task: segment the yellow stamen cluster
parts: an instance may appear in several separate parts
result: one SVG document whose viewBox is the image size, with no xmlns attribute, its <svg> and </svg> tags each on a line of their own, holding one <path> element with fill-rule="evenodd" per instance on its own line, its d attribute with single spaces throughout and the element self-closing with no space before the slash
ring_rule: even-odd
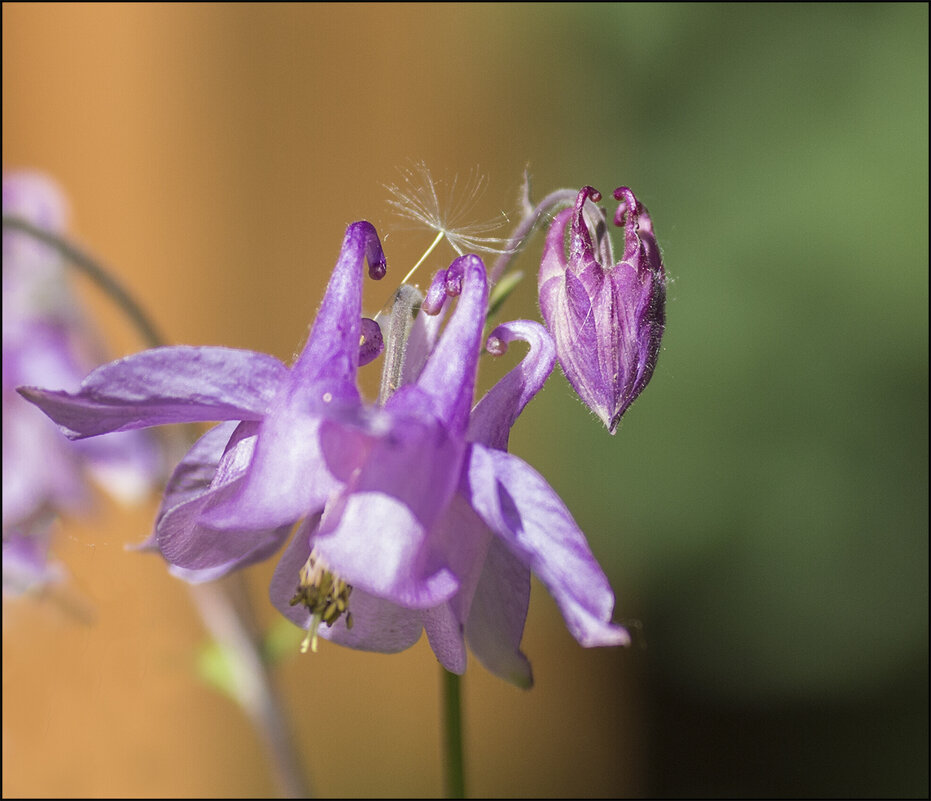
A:
<svg viewBox="0 0 931 801">
<path fill-rule="evenodd" d="M 344 614 L 346 627 L 351 629 L 353 624 L 352 616 L 348 609 L 348 602 L 352 587 L 332 573 L 321 559 L 313 551 L 299 572 L 299 581 L 295 594 L 290 601 L 290 605 L 303 604 L 310 612 L 312 617 L 307 635 L 301 645 L 301 651 L 305 653 L 309 649 L 317 652 L 317 632 L 321 622 L 330 627 Z"/>
</svg>

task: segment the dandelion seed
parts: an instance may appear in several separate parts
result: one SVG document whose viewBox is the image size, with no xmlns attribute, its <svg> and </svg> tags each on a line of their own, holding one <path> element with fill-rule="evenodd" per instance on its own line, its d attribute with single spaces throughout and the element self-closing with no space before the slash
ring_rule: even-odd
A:
<svg viewBox="0 0 931 801">
<path fill-rule="evenodd" d="M 437 237 L 418 264 L 445 238 L 460 257 L 466 252 L 509 253 L 509 237 L 498 237 L 487 235 L 509 222 L 508 215 L 502 210 L 500 217 L 482 222 L 467 222 L 487 187 L 487 177 L 473 169 L 461 186 L 458 175 L 449 182 L 436 182 L 424 162 L 417 162 L 410 168 L 400 168 L 401 183 L 384 185 L 394 197 L 387 202 L 400 215 L 437 232 Z"/>
</svg>

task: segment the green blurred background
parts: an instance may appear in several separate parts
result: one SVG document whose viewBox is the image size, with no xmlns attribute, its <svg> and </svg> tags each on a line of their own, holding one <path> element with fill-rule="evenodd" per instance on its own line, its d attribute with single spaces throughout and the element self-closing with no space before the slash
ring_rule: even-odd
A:
<svg viewBox="0 0 931 801">
<path fill-rule="evenodd" d="M 653 381 L 612 439 L 556 373 L 513 430 L 512 449 L 546 476 L 571 508 L 616 588 L 616 616 L 638 632 L 632 649 L 585 652 L 566 634 L 553 601 L 537 586 L 525 643 L 538 683 L 528 694 L 502 684 L 473 662 L 464 681 L 470 788 L 478 796 L 928 796 L 928 7 L 924 4 L 574 5 L 3 5 L 3 167 L 39 167 L 58 179 L 72 202 L 74 234 L 124 277 L 175 343 L 241 346 L 289 358 L 302 343 L 348 222 L 367 217 L 380 228 L 394 276 L 402 275 L 432 238 L 389 213 L 385 188 L 411 160 L 424 160 L 439 177 L 479 169 L 490 179 L 475 219 L 513 210 L 522 172 L 529 163 L 536 197 L 558 187 L 630 185 L 650 210 L 670 278 L 667 335 Z M 66 522 L 57 548 L 73 574 L 72 590 L 96 612 L 88 626 L 54 602 L 3 610 L 3 795 L 265 795 L 273 790 L 258 741 L 229 702 L 199 684 L 190 667 L 202 634 L 179 583 L 154 558 L 124 554 L 122 544 L 143 539 L 156 507 L 134 512 L 103 504 L 93 519 Z M 319 656 L 288 659 L 280 671 L 289 711 L 320 794 L 414 796 L 440 793 L 436 665 L 422 642 L 403 656 L 386 657 L 325 647 Z M 120 354 L 140 347 L 125 324 L 90 290 L 84 293 Z M 517 263 L 531 274 L 507 316 L 533 316 L 537 241 Z M 248 577 L 264 619 L 269 564 Z M 390 281 L 366 291 L 370 314 L 388 298 Z"/>
</svg>

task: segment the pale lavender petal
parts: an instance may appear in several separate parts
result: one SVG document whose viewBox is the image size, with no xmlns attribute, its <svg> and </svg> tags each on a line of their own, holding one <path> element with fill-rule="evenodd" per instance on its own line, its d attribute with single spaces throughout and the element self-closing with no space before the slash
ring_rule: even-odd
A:
<svg viewBox="0 0 931 801">
<path fill-rule="evenodd" d="M 433 539 L 433 547 L 441 549 L 452 573 L 457 577 L 459 588 L 455 595 L 446 602 L 425 611 L 424 626 L 432 648 L 438 659 L 447 670 L 456 673 L 464 673 L 466 666 L 466 647 L 464 637 L 488 549 L 495 540 L 491 532 L 464 497 L 458 492 L 453 498 Z"/>
<path fill-rule="evenodd" d="M 216 347 L 168 347 L 145 351 L 105 365 L 92 372 L 76 394 L 25 387 L 19 389 L 20 394 L 43 410 L 72 439 L 169 423 L 226 420 L 252 420 L 260 418 L 287 374 L 287 368 L 275 358 L 261 353 Z"/>
<path fill-rule="evenodd" d="M 214 426 L 197 440 L 175 468 L 165 487 L 160 511 L 156 519 L 156 528 L 165 512 L 200 495 L 209 489 L 217 471 L 218 464 L 225 451 L 230 439 L 240 424 L 234 421 L 227 421 Z"/>
<path fill-rule="evenodd" d="M 355 587 L 350 596 L 348 609 L 352 613 L 353 625 L 351 629 L 347 629 L 345 616 L 340 617 L 331 628 L 323 624 L 318 631 L 321 637 L 337 644 L 356 649 L 384 653 L 398 653 L 414 645 L 420 638 L 423 631 L 423 610 L 405 608 L 373 596 Z M 307 628 L 306 622 L 302 627 Z"/>
<path fill-rule="evenodd" d="M 395 410 L 395 429 L 379 440 L 347 488 L 326 511 L 315 541 L 319 553 L 347 582 L 377 596 L 411 608 L 429 608 L 447 599 L 460 587 L 441 542 L 443 517 L 459 483 L 464 443 L 436 423 L 412 413 L 417 404 L 424 401 L 424 394 L 413 388 L 401 388 L 385 408 Z"/>
<path fill-rule="evenodd" d="M 501 355 L 507 348 L 507 343 L 521 338 L 530 344 L 530 350 L 518 366 L 501 379 L 474 407 L 469 419 L 468 439 L 506 451 L 511 427 L 526 405 L 541 388 L 552 370 L 556 359 L 555 346 L 551 337 L 539 323 L 525 320 L 518 320 L 498 326 L 488 338 L 488 350 Z"/>
<path fill-rule="evenodd" d="M 466 637 L 470 648 L 486 669 L 503 679 L 525 689 L 531 688 L 533 681 L 530 662 L 520 649 L 530 598 L 530 570 L 522 561 L 508 550 L 501 539 L 493 539 L 489 546 L 483 569 L 474 595 L 466 624 Z"/>
<path fill-rule="evenodd" d="M 204 575 L 211 578 L 265 559 L 279 549 L 286 539 L 291 526 L 269 527 L 259 530 L 243 528 L 219 530 L 203 525 L 202 518 L 214 504 L 220 503 L 236 492 L 251 458 L 255 443 L 254 424 L 244 423 L 237 428 L 222 452 L 209 488 L 198 494 L 195 488 L 205 477 L 212 454 L 216 454 L 222 441 L 222 433 L 217 433 L 205 442 L 203 437 L 189 455 L 190 459 L 175 471 L 170 494 L 166 494 L 166 501 L 181 499 L 177 504 L 160 512 L 156 527 L 156 542 L 164 558 L 171 564 L 187 571 L 213 571 Z"/>
<path fill-rule="evenodd" d="M 282 394 L 274 403 L 259 427 L 254 456 L 247 472 L 236 493 L 212 507 L 203 522 L 218 528 L 262 528 L 292 523 L 302 517 L 320 511 L 330 496 L 337 492 L 370 451 L 373 441 L 390 427 L 390 416 L 380 410 L 364 408 L 360 403 L 322 399 L 316 406 L 308 405 L 309 399 L 300 391 L 293 395 Z"/>
<path fill-rule="evenodd" d="M 314 544 L 327 563 L 350 584 L 376 596 L 410 608 L 428 608 L 447 600 L 457 591 L 459 585 L 456 577 L 442 560 L 442 555 L 429 552 L 430 528 L 419 521 L 408 505 L 396 497 L 380 492 L 350 492 L 335 504 L 332 513 L 329 509 Z"/>
<path fill-rule="evenodd" d="M 615 598 L 608 581 L 591 552 L 583 534 L 556 493 L 538 473 L 517 457 L 473 443 L 470 450 L 464 490 L 476 511 L 512 552 L 539 577 L 556 601 L 572 634 L 584 647 L 629 644 L 628 631 L 611 623 Z"/>
<path fill-rule="evenodd" d="M 203 521 L 215 527 L 264 527 L 291 524 L 303 516 L 320 510 L 330 494 L 340 486 L 328 469 L 321 453 L 319 431 L 324 419 L 320 412 L 307 407 L 307 399 L 297 393 L 278 397 L 259 427 L 253 460 L 236 489 L 214 505 Z"/>
<path fill-rule="evenodd" d="M 467 662 L 467 654 L 463 634 L 463 624 L 448 604 L 442 604 L 437 607 L 423 611 L 423 624 L 427 634 L 430 645 L 440 664 L 447 670 L 458 675 L 465 673 Z"/>
</svg>

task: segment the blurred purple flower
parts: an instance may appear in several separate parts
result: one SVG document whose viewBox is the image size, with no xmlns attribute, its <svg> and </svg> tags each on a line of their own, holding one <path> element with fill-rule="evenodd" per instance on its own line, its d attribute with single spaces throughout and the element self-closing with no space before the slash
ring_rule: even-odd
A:
<svg viewBox="0 0 931 801">
<path fill-rule="evenodd" d="M 60 581 L 63 575 L 61 564 L 49 558 L 50 520 L 46 520 L 39 524 L 33 524 L 28 531 L 16 526 L 5 528 L 3 533 L 2 554 L 2 589 L 4 597 L 15 597 L 40 590 L 50 584 Z"/>
<path fill-rule="evenodd" d="M 615 264 L 604 211 L 585 201 L 599 201 L 602 195 L 590 186 L 580 189 L 574 209 L 566 209 L 556 216 L 547 235 L 538 278 L 540 310 L 555 340 L 558 357 L 567 379 L 580 397 L 614 434 L 625 411 L 642 391 L 653 375 L 665 323 L 665 272 L 648 213 L 626 186 L 615 190 L 614 197 L 621 201 L 614 218 L 615 225 L 624 226 L 624 251 L 621 261 Z M 566 227 L 570 229 L 566 253 Z"/>
<path fill-rule="evenodd" d="M 78 385 L 82 376 L 101 360 L 99 344 L 71 294 L 61 261 L 53 249 L 21 232 L 3 231 L 2 413 L 2 474 L 4 559 L 27 551 L 32 559 L 47 553 L 49 520 L 61 511 L 76 511 L 85 507 L 88 497 L 84 477 L 87 473 L 112 494 L 126 502 L 141 500 L 159 471 L 159 453 L 150 437 L 139 432 L 111 437 L 77 447 L 68 444 L 53 425 L 15 393 L 15 387 L 24 384 L 65 387 Z M 33 172 L 4 173 L 2 185 L 3 214 L 18 217 L 57 235 L 64 233 L 67 214 L 64 199 L 51 180 Z M 37 543 L 26 541 L 34 530 Z"/>
</svg>

